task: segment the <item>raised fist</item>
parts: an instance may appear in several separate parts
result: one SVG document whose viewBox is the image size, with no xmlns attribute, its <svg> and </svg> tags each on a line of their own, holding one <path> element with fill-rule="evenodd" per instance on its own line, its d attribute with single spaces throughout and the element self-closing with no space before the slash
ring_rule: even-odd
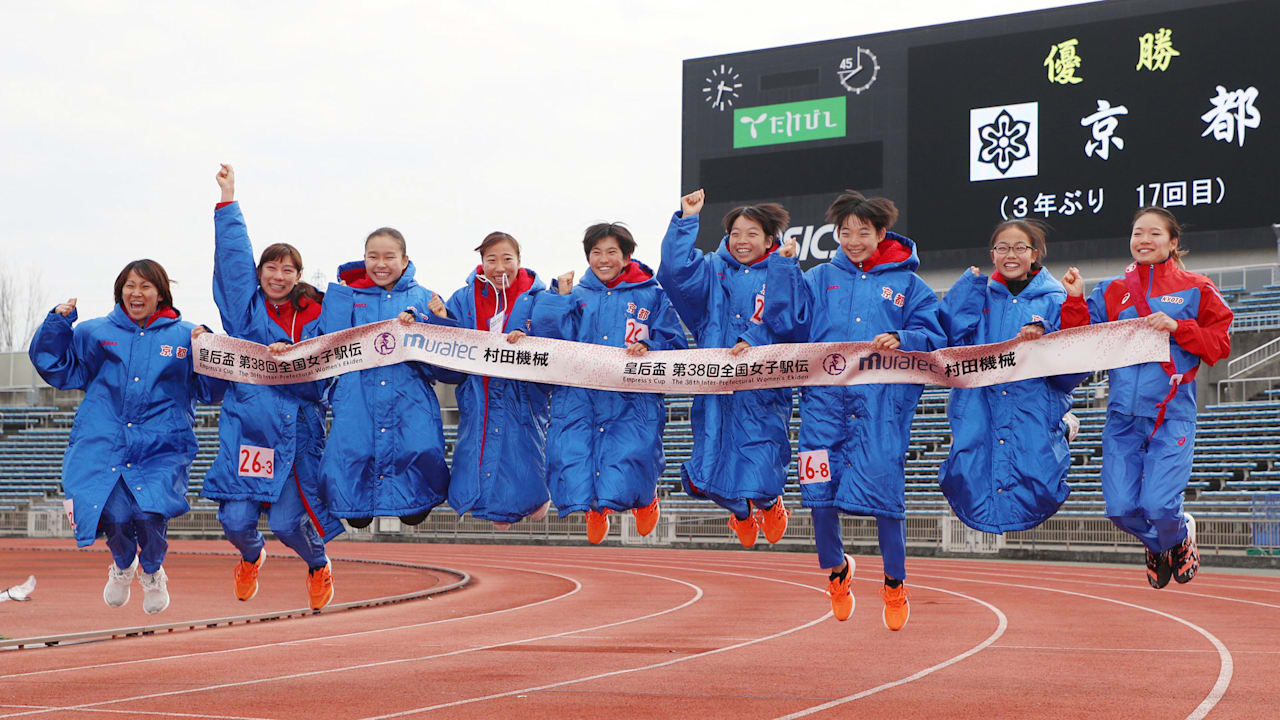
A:
<svg viewBox="0 0 1280 720">
<path fill-rule="evenodd" d="M 703 189 L 699 189 L 689 194 L 684 196 L 680 200 L 682 215 L 684 217 L 690 217 L 698 215 L 703 206 L 705 197 L 705 193 Z"/>
<path fill-rule="evenodd" d="M 566 295 L 570 294 L 573 287 L 574 271 L 569 271 L 555 278 L 559 294 Z"/>
<path fill-rule="evenodd" d="M 1069 296 L 1080 297 L 1084 295 L 1084 282 L 1077 267 L 1070 267 L 1063 277 L 1062 282 Z"/>
<path fill-rule="evenodd" d="M 235 183 L 235 176 L 232 166 L 225 164 L 220 164 L 220 169 L 216 175 L 216 180 L 222 191 L 222 202 L 229 202 L 234 201 Z"/>
</svg>

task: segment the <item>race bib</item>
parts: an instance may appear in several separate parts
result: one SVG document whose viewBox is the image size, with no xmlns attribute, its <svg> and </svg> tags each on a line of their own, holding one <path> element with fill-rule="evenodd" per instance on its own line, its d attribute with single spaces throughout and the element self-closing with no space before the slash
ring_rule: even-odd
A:
<svg viewBox="0 0 1280 720">
<path fill-rule="evenodd" d="M 274 449 L 247 445 L 241 445 L 239 451 L 239 475 L 243 477 L 257 477 L 270 479 L 274 478 Z"/>
<path fill-rule="evenodd" d="M 624 338 L 624 344 L 629 345 L 638 342 L 647 341 L 649 338 L 649 327 L 645 324 L 639 322 L 629 317 L 626 321 L 626 328 Z"/>
<path fill-rule="evenodd" d="M 490 332 L 502 333 L 504 327 L 506 316 L 504 311 L 496 314 L 489 320 L 488 327 Z"/>
<path fill-rule="evenodd" d="M 74 516 L 74 510 L 73 499 L 69 498 L 63 501 L 63 505 L 72 529 L 74 530 L 76 527 Z"/>
<path fill-rule="evenodd" d="M 804 451 L 799 453 L 799 463 L 798 472 L 800 485 L 827 482 L 831 479 L 831 473 L 827 449 Z"/>
<path fill-rule="evenodd" d="M 755 324 L 762 324 L 763 320 L 762 317 L 764 306 L 764 295 L 757 293 L 754 299 L 754 309 L 750 319 L 751 322 Z"/>
</svg>

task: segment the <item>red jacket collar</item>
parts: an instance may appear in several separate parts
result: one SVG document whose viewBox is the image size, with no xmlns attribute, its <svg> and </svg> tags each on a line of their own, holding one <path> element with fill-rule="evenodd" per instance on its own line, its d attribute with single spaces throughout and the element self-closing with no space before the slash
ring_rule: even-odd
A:
<svg viewBox="0 0 1280 720">
<path fill-rule="evenodd" d="M 1008 286 L 1008 280 L 998 271 L 993 273 L 993 279 L 1006 286 Z M 1029 281 L 1037 275 L 1044 268 L 1036 268 L 1034 267 L 1029 271 L 1027 280 Z"/>
<path fill-rule="evenodd" d="M 612 289 L 622 282 L 636 283 L 645 281 L 653 277 L 641 267 L 636 261 L 632 260 L 624 270 L 610 282 L 605 283 L 606 287 Z"/>
<path fill-rule="evenodd" d="M 278 305 L 263 297 L 269 317 L 279 325 L 290 337 L 293 342 L 298 342 L 301 338 L 302 329 L 321 315 L 322 305 L 305 297 L 299 297 L 299 304 L 302 310 L 296 310 L 291 302 L 287 301 L 282 304 Z"/>
<path fill-rule="evenodd" d="M 911 258 L 911 250 L 893 238 L 887 237 L 878 244 L 876 249 L 868 259 L 858 264 L 859 268 L 864 271 L 870 270 L 878 265 L 897 262 L 903 262 Z"/>
<path fill-rule="evenodd" d="M 494 289 L 484 278 L 482 266 L 478 265 L 473 286 L 476 314 L 477 329 L 489 331 L 489 319 L 497 312 L 497 294 Z M 532 287 L 534 280 L 533 276 L 525 268 L 519 268 L 513 283 L 505 289 L 505 301 L 504 306 L 507 317 L 510 317 L 510 308 L 518 297 Z"/>
<path fill-rule="evenodd" d="M 376 285 L 368 276 L 365 267 L 356 267 L 340 274 L 340 280 L 349 287 L 356 288 L 371 288 Z"/>
<path fill-rule="evenodd" d="M 765 253 L 755 260 L 747 264 L 753 267 L 767 259 L 774 251 L 781 246 L 775 241 L 765 252 Z"/>
<path fill-rule="evenodd" d="M 148 318 L 143 327 L 149 327 L 155 321 L 160 318 L 178 319 L 178 314 L 174 308 L 170 306 L 159 309 L 152 315 Z"/>
</svg>

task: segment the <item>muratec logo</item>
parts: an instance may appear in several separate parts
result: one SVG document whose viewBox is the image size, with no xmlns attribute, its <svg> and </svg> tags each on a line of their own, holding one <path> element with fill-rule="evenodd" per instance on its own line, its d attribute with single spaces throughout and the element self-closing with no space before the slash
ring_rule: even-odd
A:
<svg viewBox="0 0 1280 720">
<path fill-rule="evenodd" d="M 846 97 L 836 97 L 738 109 L 734 110 L 733 129 L 733 147 L 740 148 L 842 137 L 846 136 Z"/>
<path fill-rule="evenodd" d="M 473 360 L 480 360 L 475 356 L 480 346 L 464 344 L 448 340 L 441 340 L 437 339 L 429 340 L 422 334 L 404 334 L 403 343 L 406 348 L 419 348 L 428 353 L 446 357 Z"/>
<path fill-rule="evenodd" d="M 877 351 L 859 358 L 858 371 L 877 370 L 914 370 L 935 373 L 939 371 L 936 365 L 924 359 L 905 354 L 883 355 Z"/>
</svg>

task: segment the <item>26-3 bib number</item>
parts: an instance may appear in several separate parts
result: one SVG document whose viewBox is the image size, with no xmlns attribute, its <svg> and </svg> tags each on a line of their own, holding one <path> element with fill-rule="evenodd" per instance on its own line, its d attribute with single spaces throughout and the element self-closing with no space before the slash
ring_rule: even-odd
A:
<svg viewBox="0 0 1280 720">
<path fill-rule="evenodd" d="M 239 452 L 239 475 L 246 477 L 258 477 L 270 479 L 274 477 L 274 449 L 247 445 L 241 445 Z"/>
<path fill-rule="evenodd" d="M 831 481 L 831 474 L 828 453 L 826 449 L 821 450 L 805 451 L 799 453 L 799 484 L 811 484 Z"/>
</svg>

